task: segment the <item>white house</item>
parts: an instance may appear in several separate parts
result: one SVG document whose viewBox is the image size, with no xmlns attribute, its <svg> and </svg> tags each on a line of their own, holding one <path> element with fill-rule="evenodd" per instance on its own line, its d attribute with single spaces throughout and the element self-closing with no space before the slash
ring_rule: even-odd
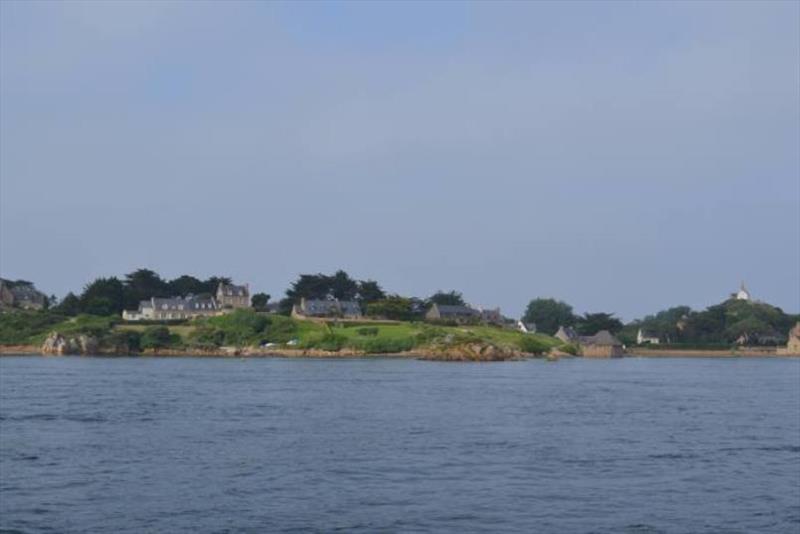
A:
<svg viewBox="0 0 800 534">
<path fill-rule="evenodd" d="M 742 282 L 739 290 L 735 295 L 735 299 L 737 300 L 741 300 L 750 301 L 751 299 L 751 295 L 744 285 L 744 282 Z"/>
<path fill-rule="evenodd" d="M 637 344 L 641 345 L 643 344 L 647 344 L 656 345 L 661 343 L 659 337 L 651 333 L 646 332 L 640 328 L 637 334 Z"/>
<path fill-rule="evenodd" d="M 537 328 L 535 323 L 529 322 L 527 323 L 521 320 L 517 321 L 517 328 L 520 332 L 531 334 L 536 333 Z"/>
</svg>

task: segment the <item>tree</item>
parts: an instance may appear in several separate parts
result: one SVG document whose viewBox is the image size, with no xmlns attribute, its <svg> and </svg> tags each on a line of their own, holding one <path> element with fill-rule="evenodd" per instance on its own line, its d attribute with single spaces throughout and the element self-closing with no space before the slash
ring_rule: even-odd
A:
<svg viewBox="0 0 800 534">
<path fill-rule="evenodd" d="M 124 280 L 125 298 L 124 307 L 130 309 L 135 308 L 141 300 L 145 300 L 154 297 L 170 297 L 168 284 L 155 272 L 148 269 L 140 268 L 133 272 L 126 275 Z"/>
<path fill-rule="evenodd" d="M 271 297 L 270 295 L 263 293 L 257 293 L 252 296 L 251 301 L 252 304 L 255 309 L 260 311 L 266 309 L 268 303 Z"/>
<path fill-rule="evenodd" d="M 616 333 L 623 329 L 623 323 L 612 314 L 606 313 L 588 313 L 577 319 L 577 330 L 579 334 L 588 336 L 593 335 L 602 330 L 606 330 L 612 333 Z"/>
<path fill-rule="evenodd" d="M 232 284 L 232 280 L 230 277 L 216 276 L 212 276 L 206 280 L 203 284 L 204 287 L 203 290 L 197 293 L 202 293 L 215 294 L 220 284 L 227 285 Z"/>
<path fill-rule="evenodd" d="M 97 315 L 105 315 L 120 314 L 125 306 L 125 288 L 122 282 L 114 276 L 109 278 L 98 278 L 85 287 L 80 299 L 80 311 L 86 313 Z"/>
<path fill-rule="evenodd" d="M 359 290 L 359 284 L 354 280 L 343 270 L 339 270 L 329 279 L 330 287 L 330 294 L 335 298 L 341 300 L 353 300 L 357 297 Z"/>
<path fill-rule="evenodd" d="M 530 322 L 537 324 L 537 331 L 551 335 L 555 334 L 560 326 L 571 326 L 575 324 L 576 318 L 573 312 L 573 308 L 567 303 L 550 298 L 538 298 L 530 301 L 522 320 L 527 323 Z"/>
<path fill-rule="evenodd" d="M 405 298 L 397 295 L 393 295 L 383 299 L 368 303 L 366 310 L 366 314 L 371 317 L 393 320 L 407 321 L 412 319 L 414 315 L 412 299 Z"/>
<path fill-rule="evenodd" d="M 359 282 L 358 294 L 361 301 L 367 303 L 375 302 L 386 298 L 386 295 L 380 286 L 376 281 L 368 280 Z"/>
<path fill-rule="evenodd" d="M 61 301 L 52 308 L 56 313 L 70 316 L 74 316 L 80 313 L 80 308 L 81 304 L 79 299 L 73 292 L 69 292 Z"/>
<path fill-rule="evenodd" d="M 209 289 L 208 284 L 193 276 L 187 275 L 183 275 L 168 282 L 169 291 L 172 296 L 186 296 L 190 294 L 197 295 L 205 293 L 212 293 Z M 217 290 L 215 286 L 214 291 Z"/>
<path fill-rule="evenodd" d="M 430 304 L 447 305 L 455 305 L 464 306 L 466 304 L 461 293 L 454 290 L 448 292 L 444 292 L 440 290 L 430 297 L 429 300 Z"/>
</svg>

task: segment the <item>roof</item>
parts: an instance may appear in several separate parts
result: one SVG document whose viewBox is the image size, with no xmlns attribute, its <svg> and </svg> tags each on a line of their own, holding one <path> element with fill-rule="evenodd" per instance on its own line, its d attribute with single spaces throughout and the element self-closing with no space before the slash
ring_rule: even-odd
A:
<svg viewBox="0 0 800 534">
<path fill-rule="evenodd" d="M 592 336 L 584 336 L 580 338 L 582 343 L 590 345 L 621 345 L 621 342 L 608 331 L 607 330 L 603 330 Z"/>
<path fill-rule="evenodd" d="M 556 332 L 555 337 L 564 337 L 570 340 L 573 340 L 578 338 L 577 334 L 573 328 L 569 326 L 560 326 L 558 331 Z"/>
<path fill-rule="evenodd" d="M 161 298 L 152 298 L 151 301 L 143 301 L 140 304 L 140 309 L 147 307 L 154 307 L 158 310 L 184 310 L 217 309 L 216 301 L 210 297 L 197 297 L 190 295 L 184 298 L 183 297 Z M 144 306 L 146 302 L 148 305 Z"/>
<path fill-rule="evenodd" d="M 481 314 L 476 310 L 467 306 L 457 305 L 444 305 L 434 304 L 437 308 L 441 316 L 447 316 L 445 315 L 456 316 L 474 316 Z"/>
<path fill-rule="evenodd" d="M 361 310 L 360 305 L 354 301 L 323 300 L 313 299 L 304 299 L 301 308 L 306 315 L 326 315 L 334 313 L 340 313 L 344 315 L 361 315 Z"/>
<path fill-rule="evenodd" d="M 218 292 L 221 290 L 224 296 L 248 296 L 249 292 L 249 288 L 245 285 L 241 285 L 227 284 L 220 283 L 218 288 Z"/>
</svg>

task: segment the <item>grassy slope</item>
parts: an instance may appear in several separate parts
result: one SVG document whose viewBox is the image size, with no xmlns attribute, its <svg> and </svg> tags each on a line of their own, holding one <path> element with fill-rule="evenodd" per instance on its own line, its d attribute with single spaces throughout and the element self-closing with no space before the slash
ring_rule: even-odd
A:
<svg viewBox="0 0 800 534">
<path fill-rule="evenodd" d="M 557 339 L 542 335 L 529 335 L 510 330 L 487 326 L 434 326 L 423 323 L 379 322 L 345 323 L 303 321 L 281 316 L 267 316 L 249 311 L 242 311 L 222 316 L 195 320 L 185 324 L 167 326 L 174 337 L 174 348 L 216 345 L 258 345 L 264 342 L 284 344 L 291 339 L 297 339 L 300 348 L 316 348 L 328 350 L 355 349 L 371 353 L 386 353 L 401 352 L 434 344 L 480 342 L 538 352 L 561 344 Z M 49 332 L 58 331 L 66 335 L 84 333 L 103 338 L 115 333 L 134 332 L 141 334 L 152 325 L 122 324 L 117 318 L 86 316 L 67 318 L 42 315 L 10 314 L 0 318 L 0 344 L 41 344 Z"/>
</svg>

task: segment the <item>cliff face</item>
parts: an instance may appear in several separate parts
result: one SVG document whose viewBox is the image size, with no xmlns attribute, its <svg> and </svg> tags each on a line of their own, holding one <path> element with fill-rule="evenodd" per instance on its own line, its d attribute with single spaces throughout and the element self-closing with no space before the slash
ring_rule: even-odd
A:
<svg viewBox="0 0 800 534">
<path fill-rule="evenodd" d="M 47 338 L 41 348 L 41 353 L 49 355 L 82 355 L 97 354 L 98 346 L 97 340 L 84 334 L 67 337 L 57 332 L 52 332 Z"/>
</svg>

